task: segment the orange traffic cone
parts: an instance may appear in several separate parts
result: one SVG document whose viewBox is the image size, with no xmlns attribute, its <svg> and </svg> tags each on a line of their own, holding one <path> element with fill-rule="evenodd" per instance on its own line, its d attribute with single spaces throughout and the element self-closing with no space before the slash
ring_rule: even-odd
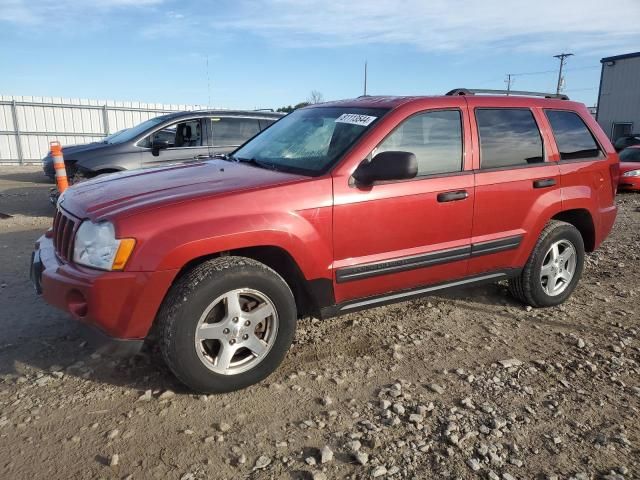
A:
<svg viewBox="0 0 640 480">
<path fill-rule="evenodd" d="M 69 185 L 63 156 L 62 152 L 62 148 L 59 142 L 55 141 L 54 142 L 50 142 L 51 154 L 53 158 L 56 177 L 57 188 L 60 195 L 67 189 Z"/>
</svg>

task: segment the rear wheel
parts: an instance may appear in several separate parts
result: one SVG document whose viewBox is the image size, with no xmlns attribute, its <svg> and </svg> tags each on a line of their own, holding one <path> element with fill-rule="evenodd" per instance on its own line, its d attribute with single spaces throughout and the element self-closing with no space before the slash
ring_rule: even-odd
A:
<svg viewBox="0 0 640 480">
<path fill-rule="evenodd" d="M 181 278 L 174 286 L 166 298 L 158 317 L 161 335 L 161 349 L 166 362 L 177 378 L 193 390 L 210 393 L 233 391 L 261 381 L 274 371 L 283 359 L 293 340 L 297 317 L 294 297 L 288 285 L 277 273 L 265 265 L 251 259 L 240 257 L 222 257 L 200 264 Z"/>
<path fill-rule="evenodd" d="M 582 274 L 584 263 L 584 243 L 580 232 L 572 225 L 565 222 L 553 220 L 543 230 L 534 249 L 523 270 L 519 276 L 510 280 L 509 287 L 511 294 L 521 301 L 535 307 L 544 307 L 553 306 L 563 303 L 571 294 L 575 288 Z"/>
</svg>

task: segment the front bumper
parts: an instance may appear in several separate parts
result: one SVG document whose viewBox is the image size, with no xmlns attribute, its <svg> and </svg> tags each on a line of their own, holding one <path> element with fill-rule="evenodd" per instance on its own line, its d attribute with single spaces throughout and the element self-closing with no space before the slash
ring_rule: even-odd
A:
<svg viewBox="0 0 640 480">
<path fill-rule="evenodd" d="M 640 177 L 627 177 L 621 176 L 619 180 L 618 190 L 631 191 L 640 191 Z"/>
<path fill-rule="evenodd" d="M 116 352 L 123 350 L 135 351 L 140 346 L 150 330 L 159 307 L 178 270 L 168 270 L 156 272 L 105 272 L 61 262 L 55 254 L 52 240 L 44 236 L 37 241 L 30 269 L 32 282 L 38 293 L 42 293 L 44 300 L 51 305 L 69 313 L 73 318 L 90 327 L 107 338 L 100 343 L 112 343 Z"/>
</svg>

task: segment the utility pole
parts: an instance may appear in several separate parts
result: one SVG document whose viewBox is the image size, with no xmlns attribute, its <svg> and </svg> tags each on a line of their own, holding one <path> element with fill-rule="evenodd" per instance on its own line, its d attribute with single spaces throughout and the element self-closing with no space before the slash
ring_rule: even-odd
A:
<svg viewBox="0 0 640 480">
<path fill-rule="evenodd" d="M 560 61 L 560 65 L 559 69 L 557 85 L 556 94 L 560 94 L 561 87 L 562 85 L 562 74 L 563 68 L 565 61 L 568 57 L 575 55 L 571 53 L 560 53 L 562 54 L 555 55 L 554 58 L 558 58 Z"/>
<path fill-rule="evenodd" d="M 367 94 L 367 62 L 365 59 L 364 70 L 364 96 L 368 95 Z"/>
<path fill-rule="evenodd" d="M 505 82 L 507 85 L 507 94 L 508 96 L 511 90 L 512 80 L 512 78 L 513 74 L 506 74 L 507 78 L 505 81 Z"/>
</svg>

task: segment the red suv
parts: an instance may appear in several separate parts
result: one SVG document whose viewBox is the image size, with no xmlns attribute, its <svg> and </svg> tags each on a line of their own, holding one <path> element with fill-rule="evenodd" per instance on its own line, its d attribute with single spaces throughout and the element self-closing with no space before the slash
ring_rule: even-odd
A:
<svg viewBox="0 0 640 480">
<path fill-rule="evenodd" d="M 292 112 L 253 138 L 228 157 L 184 165 L 115 174 L 76 185 L 61 196 L 52 229 L 38 240 L 32 264 L 32 278 L 46 301 L 135 351 L 153 330 L 169 367 L 188 387 L 201 392 L 225 392 L 245 387 L 266 378 L 282 361 L 293 340 L 297 318 L 309 315 L 325 318 L 475 283 L 509 279 L 511 292 L 519 300 L 536 308 L 557 305 L 569 298 L 582 273 L 585 253 L 595 250 L 610 232 L 616 216 L 615 198 L 619 164 L 615 150 L 585 107 L 562 96 L 481 95 L 476 91 L 460 89 L 435 97 L 365 97 L 316 105 Z"/>
</svg>

